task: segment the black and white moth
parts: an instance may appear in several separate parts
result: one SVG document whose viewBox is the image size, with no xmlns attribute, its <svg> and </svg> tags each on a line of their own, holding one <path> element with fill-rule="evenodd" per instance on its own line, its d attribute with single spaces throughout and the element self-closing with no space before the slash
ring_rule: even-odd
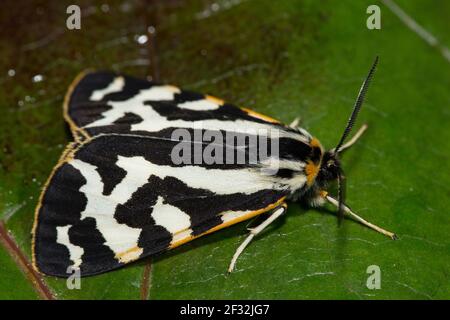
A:
<svg viewBox="0 0 450 320">
<path fill-rule="evenodd" d="M 337 148 L 325 152 L 319 141 L 295 123 L 289 126 L 247 109 L 237 107 L 214 97 L 109 72 L 86 72 L 78 76 L 68 90 L 64 104 L 64 116 L 69 125 L 75 141 L 69 144 L 45 185 L 37 205 L 33 230 L 33 266 L 38 272 L 67 278 L 69 268 L 79 268 L 82 276 L 94 275 L 115 269 L 133 261 L 171 249 L 201 236 L 267 212 L 272 213 L 262 224 L 250 230 L 250 235 L 236 251 L 229 268 L 231 272 L 239 255 L 252 238 L 285 212 L 287 199 L 302 199 L 313 205 L 330 203 L 360 222 L 392 238 L 394 234 L 377 227 L 354 214 L 343 202 L 341 191 L 337 200 L 328 195 L 326 189 L 330 182 L 337 180 L 342 186 L 343 174 L 339 160 L 340 153 L 354 143 L 365 127 L 349 141 L 345 142 L 358 113 L 377 62 L 377 58 L 362 86 L 351 117 Z M 173 138 L 174 131 L 181 129 L 193 134 L 182 142 L 193 148 L 206 145 L 204 136 L 195 134 L 210 132 L 225 135 L 230 133 L 243 137 L 244 144 L 219 144 L 223 150 L 244 154 L 245 162 L 218 161 L 213 163 L 194 161 L 186 163 L 173 163 L 173 151 L 182 140 Z M 251 141 L 258 151 L 264 138 L 278 147 L 277 154 L 269 150 L 264 157 L 258 155 L 251 163 L 249 153 Z M 272 162 L 267 160 L 276 160 L 277 170 L 269 170 Z"/>
</svg>

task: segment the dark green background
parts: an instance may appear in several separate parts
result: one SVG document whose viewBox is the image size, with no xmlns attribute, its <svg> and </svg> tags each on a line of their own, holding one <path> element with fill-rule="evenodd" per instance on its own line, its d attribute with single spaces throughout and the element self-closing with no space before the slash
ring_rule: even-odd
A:
<svg viewBox="0 0 450 320">
<path fill-rule="evenodd" d="M 450 159 L 450 64 L 437 49 L 430 46 L 409 29 L 379 1 L 325 1 L 219 0 L 217 12 L 213 1 L 109 1 L 108 9 L 93 1 L 15 1 L 2 1 L 0 16 L 0 215 L 20 248 L 29 259 L 33 213 L 42 186 L 66 144 L 70 141 L 61 113 L 62 100 L 69 83 L 83 68 L 112 69 L 143 77 L 148 76 L 189 89 L 209 93 L 287 122 L 300 115 L 304 127 L 330 149 L 337 142 L 363 78 L 376 55 L 380 55 L 380 63 L 358 123 L 368 122 L 369 130 L 359 143 L 342 158 L 348 180 L 347 201 L 355 211 L 370 220 L 397 233 L 401 240 L 392 241 L 348 219 L 339 229 L 333 211 L 306 209 L 291 202 L 287 216 L 258 238 L 239 259 L 236 273 L 226 277 L 225 272 L 234 250 L 245 237 L 245 223 L 195 241 L 164 255 L 107 274 L 83 279 L 81 290 L 66 290 L 65 280 L 48 277 L 43 279 L 57 299 L 221 298 L 328 299 L 448 299 L 450 295 L 449 185 Z M 450 45 L 449 19 L 450 1 L 396 0 L 400 6 L 446 45 Z M 0 245 L 0 299 L 39 299 L 30 280 L 24 275 L 5 248 Z M 69 31 L 65 28 L 66 6 L 78 3 L 83 10 L 82 30 Z M 382 14 L 382 30 L 366 29 L 366 7 L 378 3 Z M 369 264 L 381 267 L 381 290 L 370 290 L 365 286 Z M 135 35 L 146 35 L 148 26 L 156 26 L 157 36 L 143 45 L 136 43 Z M 36 74 L 43 75 L 43 82 L 31 81 Z M 15 69 L 15 77 L 8 76 L 8 69 Z"/>
</svg>

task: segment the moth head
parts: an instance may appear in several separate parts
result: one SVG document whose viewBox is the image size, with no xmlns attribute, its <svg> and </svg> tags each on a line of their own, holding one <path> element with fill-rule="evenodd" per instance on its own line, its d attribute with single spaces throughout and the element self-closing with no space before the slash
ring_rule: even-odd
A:
<svg viewBox="0 0 450 320">
<path fill-rule="evenodd" d="M 319 171 L 317 178 L 318 182 L 326 186 L 329 182 L 337 180 L 339 176 L 343 174 L 340 161 L 338 155 L 331 150 L 324 153 Z"/>
</svg>

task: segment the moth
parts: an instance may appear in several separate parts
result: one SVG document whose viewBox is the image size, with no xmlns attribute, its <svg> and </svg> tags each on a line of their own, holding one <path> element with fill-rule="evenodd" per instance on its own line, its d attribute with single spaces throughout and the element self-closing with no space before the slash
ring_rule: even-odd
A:
<svg viewBox="0 0 450 320">
<path fill-rule="evenodd" d="M 232 271 L 240 254 L 253 238 L 279 217 L 286 213 L 286 200 L 303 200 L 315 207 L 329 203 L 338 208 L 340 218 L 345 214 L 365 225 L 394 239 L 394 234 L 370 223 L 357 215 L 343 202 L 344 176 L 340 161 L 341 153 L 352 145 L 367 127 L 363 126 L 353 138 L 346 142 L 363 102 L 369 84 L 378 61 L 377 56 L 362 86 L 347 125 L 336 147 L 326 152 L 320 142 L 295 122 L 289 126 L 245 108 L 241 108 L 213 96 L 182 90 L 174 86 L 161 84 L 110 72 L 84 72 L 76 78 L 67 92 L 64 103 L 64 116 L 75 139 L 66 148 L 44 187 L 36 209 L 32 243 L 34 268 L 41 273 L 61 277 L 69 277 L 72 269 L 78 269 L 83 277 L 113 270 L 134 261 L 172 249 L 199 237 L 267 212 L 268 218 L 258 226 L 250 229 L 250 234 L 237 250 L 227 270 Z M 331 197 L 326 190 L 336 180 L 338 184 L 338 198 Z M 229 135 L 236 137 L 230 141 L 218 138 Z M 214 161 L 195 156 L 211 155 Z"/>
</svg>

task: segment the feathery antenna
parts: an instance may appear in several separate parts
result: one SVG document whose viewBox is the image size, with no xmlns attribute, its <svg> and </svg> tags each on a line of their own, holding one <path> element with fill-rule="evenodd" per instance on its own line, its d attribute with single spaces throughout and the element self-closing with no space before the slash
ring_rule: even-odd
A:
<svg viewBox="0 0 450 320">
<path fill-rule="evenodd" d="M 351 115 L 348 121 L 347 125 L 341 138 L 335 149 L 335 154 L 339 153 L 340 149 L 348 136 L 356 120 L 358 114 L 364 101 L 365 97 L 367 91 L 372 77 L 374 73 L 379 60 L 377 55 L 374 61 L 370 70 L 366 78 L 361 87 L 357 98 Z"/>
</svg>

